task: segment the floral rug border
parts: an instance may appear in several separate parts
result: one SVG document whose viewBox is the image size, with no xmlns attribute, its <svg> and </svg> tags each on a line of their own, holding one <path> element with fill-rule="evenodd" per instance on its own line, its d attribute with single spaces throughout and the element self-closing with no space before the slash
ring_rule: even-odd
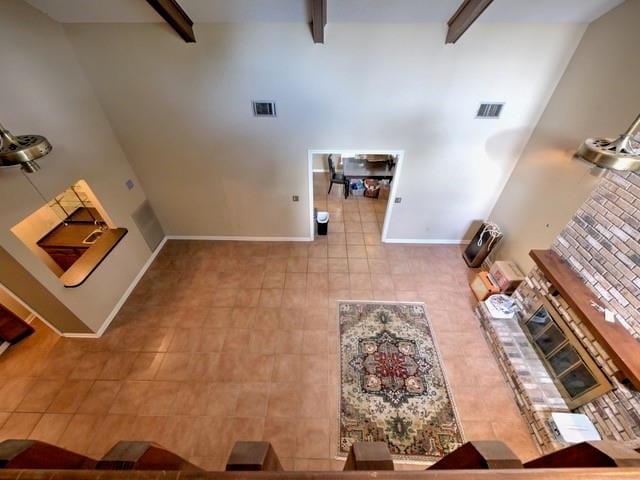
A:
<svg viewBox="0 0 640 480">
<path fill-rule="evenodd" d="M 445 388 L 450 400 L 456 422 L 463 445 L 466 441 L 466 438 L 457 407 L 449 382 L 446 369 L 433 327 L 425 302 L 407 301 L 356 300 L 336 300 L 336 320 L 338 325 L 337 346 L 338 366 L 339 380 L 337 384 L 338 393 L 337 398 L 337 426 L 338 430 L 337 441 L 337 453 L 334 459 L 341 460 L 346 460 L 348 453 L 340 451 L 341 417 L 342 389 L 342 371 L 340 317 L 340 305 L 353 303 L 376 304 L 403 305 L 421 305 L 424 311 L 426 320 L 433 340 L 434 348 L 443 376 Z M 430 466 L 439 460 L 427 460 L 424 456 L 396 455 L 392 454 L 391 457 L 397 463 Z"/>
</svg>

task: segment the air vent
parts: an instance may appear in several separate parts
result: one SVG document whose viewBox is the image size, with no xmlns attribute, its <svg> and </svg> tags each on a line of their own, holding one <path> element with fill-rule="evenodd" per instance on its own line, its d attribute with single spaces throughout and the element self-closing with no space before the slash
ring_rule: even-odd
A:
<svg viewBox="0 0 640 480">
<path fill-rule="evenodd" d="M 479 107 L 477 113 L 476 118 L 482 118 L 495 119 L 499 118 L 504 105 L 504 103 L 482 103 Z"/>
<path fill-rule="evenodd" d="M 153 253 L 164 237 L 164 231 L 148 201 L 145 200 L 133 213 L 132 217 L 139 229 L 144 239 Z"/>
<path fill-rule="evenodd" d="M 275 102 L 263 101 L 252 101 L 254 116 L 259 117 L 276 117 L 276 107 Z"/>
</svg>

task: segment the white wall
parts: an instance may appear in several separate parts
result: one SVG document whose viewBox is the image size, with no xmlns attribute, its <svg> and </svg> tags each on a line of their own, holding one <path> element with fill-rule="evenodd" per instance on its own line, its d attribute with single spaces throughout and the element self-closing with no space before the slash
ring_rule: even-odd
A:
<svg viewBox="0 0 640 480">
<path fill-rule="evenodd" d="M 74 314 L 93 331 L 98 330 L 150 255 L 149 250 L 129 215 L 146 198 L 140 186 L 131 191 L 126 190 L 125 181 L 130 178 L 137 180 L 70 46 L 62 27 L 20 0 L 1 0 L 0 5 L 0 62 L 3 66 L 0 76 L 0 114 L 2 123 L 16 134 L 36 133 L 46 135 L 54 147 L 53 153 L 41 160 L 42 171 L 29 176 L 48 200 L 81 178 L 87 180 L 115 222 L 129 229 L 129 233 L 85 283 L 77 289 L 65 289 L 59 279 L 9 229 L 43 205 L 44 201 L 17 169 L 1 170 L 0 178 L 0 245 Z M 44 318 L 52 323 L 63 326 L 65 319 Z"/>
<path fill-rule="evenodd" d="M 603 16 L 589 26 L 569 65 L 551 99 L 535 131 L 491 215 L 491 219 L 501 225 L 506 235 L 496 258 L 513 259 L 526 270 L 534 264 L 527 254 L 531 249 L 548 248 L 560 232 L 600 180 L 589 173 L 590 167 L 571 158 L 577 148 L 587 137 L 614 137 L 623 132 L 640 112 L 640 90 L 637 86 L 640 78 L 640 61 L 637 56 L 640 43 L 640 1 L 630 0 Z"/>
<path fill-rule="evenodd" d="M 397 193 L 404 201 L 395 207 L 389 238 L 461 240 L 472 222 L 487 216 L 586 27 L 578 24 L 479 24 L 470 29 L 456 45 L 444 45 L 445 24 L 329 24 L 326 45 L 313 45 L 307 24 L 265 24 L 196 24 L 198 43 L 187 45 L 162 24 L 69 24 L 64 27 L 119 139 L 168 234 L 305 237 L 308 233 L 309 213 L 307 150 L 312 149 L 357 149 L 404 150 L 407 154 Z M 506 101 L 501 120 L 474 120 L 480 101 Z M 275 119 L 253 118 L 250 100 L 276 100 L 278 115 Z M 301 195 L 300 203 L 290 201 L 293 194 Z"/>
</svg>

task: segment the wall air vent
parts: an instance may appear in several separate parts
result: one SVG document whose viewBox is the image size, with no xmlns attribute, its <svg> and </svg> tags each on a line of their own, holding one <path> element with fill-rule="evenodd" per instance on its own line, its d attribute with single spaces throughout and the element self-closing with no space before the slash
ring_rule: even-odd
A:
<svg viewBox="0 0 640 480">
<path fill-rule="evenodd" d="M 479 107 L 475 118 L 480 118 L 495 119 L 499 118 L 504 105 L 504 103 L 482 103 Z"/>
<path fill-rule="evenodd" d="M 254 116 L 259 117 L 276 117 L 276 106 L 275 102 L 265 101 L 253 101 L 252 103 Z"/>
</svg>

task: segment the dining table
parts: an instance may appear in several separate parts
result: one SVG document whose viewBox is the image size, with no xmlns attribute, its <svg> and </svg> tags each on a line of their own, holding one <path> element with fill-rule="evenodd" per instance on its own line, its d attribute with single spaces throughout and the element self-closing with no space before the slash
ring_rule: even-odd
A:
<svg viewBox="0 0 640 480">
<path fill-rule="evenodd" d="M 365 159 L 353 158 L 343 158 L 343 174 L 349 186 L 352 179 L 392 180 L 395 172 L 395 162 L 390 160 L 380 161 L 370 161 Z M 348 197 L 350 188 L 348 188 L 346 195 Z"/>
</svg>

